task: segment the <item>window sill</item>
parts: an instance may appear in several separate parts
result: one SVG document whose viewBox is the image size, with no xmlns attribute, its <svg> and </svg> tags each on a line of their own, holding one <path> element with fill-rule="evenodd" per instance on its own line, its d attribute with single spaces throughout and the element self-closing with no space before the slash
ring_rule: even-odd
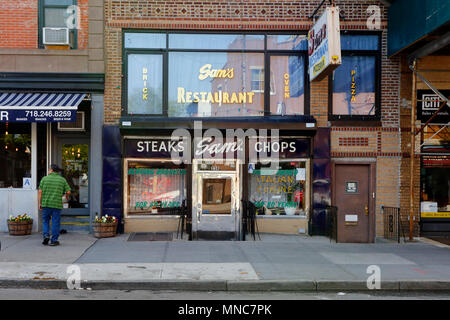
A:
<svg viewBox="0 0 450 320">
<path fill-rule="evenodd" d="M 257 215 L 256 218 L 261 219 L 303 219 L 307 219 L 307 216 L 305 215 Z"/>
<path fill-rule="evenodd" d="M 129 214 L 124 218 L 127 219 L 143 219 L 141 218 L 150 219 L 169 219 L 167 220 L 175 219 L 179 219 L 180 217 L 180 215 L 161 215 L 153 214 L 155 215 L 135 214 Z"/>
</svg>

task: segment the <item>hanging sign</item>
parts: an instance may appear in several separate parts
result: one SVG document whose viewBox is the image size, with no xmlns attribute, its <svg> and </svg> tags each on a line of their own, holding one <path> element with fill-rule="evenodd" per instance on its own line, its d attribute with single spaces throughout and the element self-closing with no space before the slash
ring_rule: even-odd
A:
<svg viewBox="0 0 450 320">
<path fill-rule="evenodd" d="M 309 75 L 311 81 L 317 81 L 321 80 L 331 73 L 336 68 L 341 64 L 340 26 L 339 25 L 339 7 L 327 7 L 322 15 L 308 33 Z"/>
</svg>

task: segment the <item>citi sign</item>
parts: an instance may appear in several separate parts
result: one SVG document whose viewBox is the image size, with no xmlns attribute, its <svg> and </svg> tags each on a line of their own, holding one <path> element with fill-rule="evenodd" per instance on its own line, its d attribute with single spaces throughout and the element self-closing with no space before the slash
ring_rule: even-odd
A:
<svg viewBox="0 0 450 320">
<path fill-rule="evenodd" d="M 440 105 L 440 100 L 438 95 L 432 94 L 423 94 L 422 97 L 422 110 L 438 110 Z"/>
</svg>

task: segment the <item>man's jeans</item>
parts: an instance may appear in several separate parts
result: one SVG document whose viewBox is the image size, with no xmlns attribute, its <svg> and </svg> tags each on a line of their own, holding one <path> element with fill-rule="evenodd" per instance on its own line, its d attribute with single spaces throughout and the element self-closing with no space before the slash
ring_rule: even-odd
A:
<svg viewBox="0 0 450 320">
<path fill-rule="evenodd" d="M 42 208 L 43 226 L 43 235 L 44 239 L 50 237 L 49 232 L 49 226 L 50 218 L 52 221 L 52 234 L 51 241 L 52 243 L 58 240 L 58 239 L 60 232 L 60 221 L 61 209 L 51 208 L 47 207 Z"/>
</svg>

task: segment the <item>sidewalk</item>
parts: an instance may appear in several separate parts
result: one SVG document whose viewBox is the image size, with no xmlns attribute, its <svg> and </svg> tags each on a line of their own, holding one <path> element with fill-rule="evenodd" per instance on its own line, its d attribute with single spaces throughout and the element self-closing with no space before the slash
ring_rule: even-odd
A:
<svg viewBox="0 0 450 320">
<path fill-rule="evenodd" d="M 119 235 L 113 238 L 97 239 L 88 234 L 67 233 L 60 236 L 61 245 L 57 247 L 42 246 L 40 234 L 18 237 L 10 236 L 6 233 L 0 233 L 1 248 L 0 255 L 0 287 L 67 288 L 67 280 L 74 272 L 67 267 L 74 264 L 80 267 L 81 287 L 96 289 L 140 289 L 157 290 L 161 289 L 184 290 L 238 290 L 242 291 L 265 290 L 282 291 L 286 290 L 305 291 L 356 291 L 367 290 L 367 278 L 373 274 L 367 270 L 370 265 L 378 266 L 381 274 L 381 290 L 445 290 L 450 292 L 450 247 L 422 241 L 414 243 L 402 244 L 383 242 L 372 244 L 337 244 L 324 237 L 315 237 L 265 234 L 261 236 L 262 240 L 237 242 L 233 241 L 188 241 L 182 240 L 168 241 L 128 241 L 129 234 Z"/>
</svg>

